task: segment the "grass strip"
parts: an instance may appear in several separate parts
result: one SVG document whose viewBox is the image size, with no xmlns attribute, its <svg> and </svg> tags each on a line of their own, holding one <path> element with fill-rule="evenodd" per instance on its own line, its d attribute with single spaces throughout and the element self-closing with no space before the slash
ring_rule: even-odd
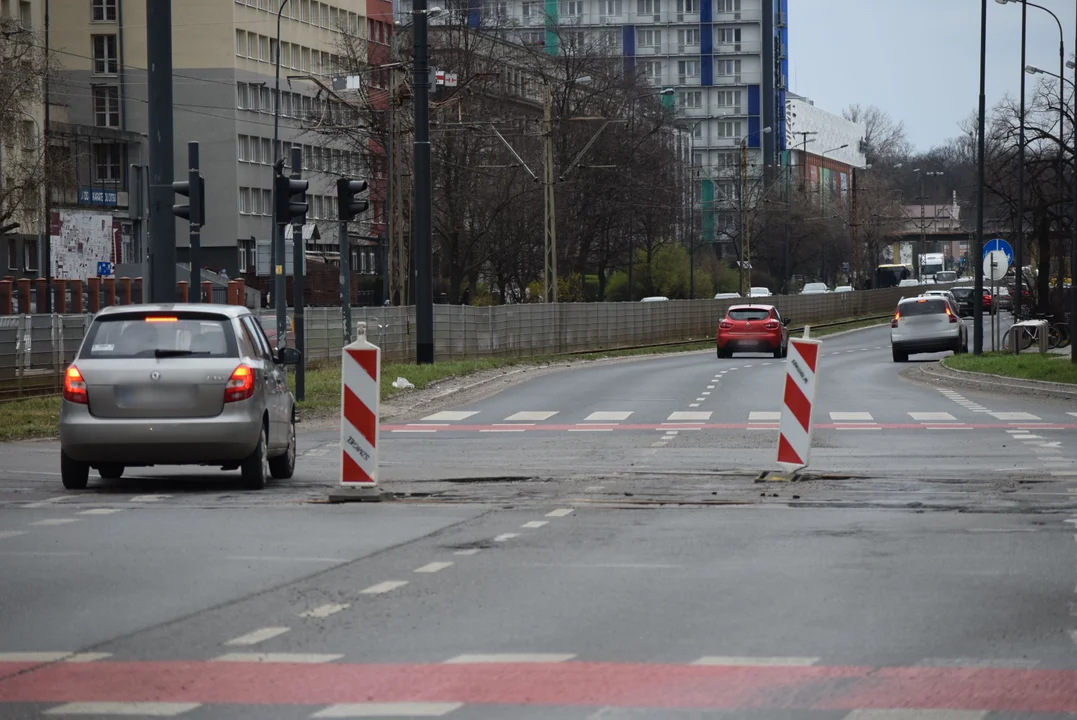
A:
<svg viewBox="0 0 1077 720">
<path fill-rule="evenodd" d="M 961 371 L 981 373 L 1020 379 L 1035 380 L 1072 384 L 1077 383 L 1077 366 L 1068 361 L 1068 357 L 1050 353 L 1042 354 L 1036 351 L 1027 351 L 1017 355 L 1010 353 L 985 353 L 979 356 L 968 354 L 951 356 L 943 359 L 944 366 Z"/>
</svg>

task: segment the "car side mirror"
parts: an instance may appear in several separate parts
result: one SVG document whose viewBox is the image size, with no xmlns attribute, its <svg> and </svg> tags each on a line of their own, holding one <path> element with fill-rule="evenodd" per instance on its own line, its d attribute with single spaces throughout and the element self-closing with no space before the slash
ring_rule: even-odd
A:
<svg viewBox="0 0 1077 720">
<path fill-rule="evenodd" d="M 789 326 L 790 322 L 790 320 L 789 318 L 785 318 L 782 320 L 782 324 L 785 326 Z"/>
<path fill-rule="evenodd" d="M 279 365 L 289 366 L 298 365 L 302 359 L 302 355 L 298 349 L 291 347 L 283 347 L 278 350 L 278 354 L 276 360 Z"/>
</svg>

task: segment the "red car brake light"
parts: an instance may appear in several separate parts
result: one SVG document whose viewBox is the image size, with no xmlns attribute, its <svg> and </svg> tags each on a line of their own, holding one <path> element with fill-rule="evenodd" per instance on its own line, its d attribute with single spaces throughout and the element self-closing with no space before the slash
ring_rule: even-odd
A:
<svg viewBox="0 0 1077 720">
<path fill-rule="evenodd" d="M 720 321 L 719 329 L 732 329 L 734 326 L 732 322 L 727 320 Z"/>
<path fill-rule="evenodd" d="M 88 397 L 86 384 L 79 370 L 75 365 L 70 365 L 66 371 L 64 381 L 62 392 L 62 398 L 72 403 L 83 404 L 88 404 Z"/>
<path fill-rule="evenodd" d="M 767 330 L 774 330 L 779 328 L 781 326 L 777 321 L 771 320 L 763 323 L 763 328 Z"/>
<path fill-rule="evenodd" d="M 239 365 L 233 372 L 226 386 L 225 393 L 225 403 L 236 402 L 251 398 L 254 393 L 254 370 L 248 366 L 244 365 Z"/>
<path fill-rule="evenodd" d="M 901 316 L 899 311 L 895 313 L 894 317 L 891 323 L 891 328 L 898 328 L 898 322 Z"/>
<path fill-rule="evenodd" d="M 955 323 L 959 322 L 959 317 L 955 316 L 949 307 L 945 307 L 945 311 L 949 318 L 949 323 Z"/>
</svg>

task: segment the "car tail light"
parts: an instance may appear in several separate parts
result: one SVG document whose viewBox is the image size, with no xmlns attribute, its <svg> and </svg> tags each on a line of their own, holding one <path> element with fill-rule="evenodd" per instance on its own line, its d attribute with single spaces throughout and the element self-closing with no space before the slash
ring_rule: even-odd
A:
<svg viewBox="0 0 1077 720">
<path fill-rule="evenodd" d="M 763 324 L 763 328 L 767 330 L 774 330 L 780 327 L 779 323 L 776 321 L 768 321 Z"/>
<path fill-rule="evenodd" d="M 896 312 L 890 326 L 893 328 L 898 328 L 898 322 L 900 318 L 900 312 Z"/>
<path fill-rule="evenodd" d="M 719 326 L 722 329 L 732 329 L 734 326 L 732 322 L 723 319 Z"/>
<path fill-rule="evenodd" d="M 233 372 L 226 386 L 225 395 L 225 403 L 240 401 L 251 398 L 254 393 L 254 370 L 250 367 L 246 365 L 239 365 Z"/>
<path fill-rule="evenodd" d="M 75 365 L 70 365 L 66 371 L 64 381 L 62 393 L 62 397 L 69 402 L 81 404 L 88 404 L 88 397 L 86 384 L 81 373 Z"/>
<path fill-rule="evenodd" d="M 959 322 L 959 317 L 955 316 L 949 307 L 944 310 L 949 318 L 949 323 L 955 323 Z"/>
</svg>

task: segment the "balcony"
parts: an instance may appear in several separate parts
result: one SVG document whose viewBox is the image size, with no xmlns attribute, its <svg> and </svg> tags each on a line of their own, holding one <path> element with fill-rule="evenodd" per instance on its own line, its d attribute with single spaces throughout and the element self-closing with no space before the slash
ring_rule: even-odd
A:
<svg viewBox="0 0 1077 720">
<path fill-rule="evenodd" d="M 737 12 L 723 12 L 716 10 L 713 16 L 713 22 L 718 24 L 725 23 L 756 22 L 761 22 L 761 14 L 759 10 L 754 8 L 750 8 Z"/>
<path fill-rule="evenodd" d="M 749 41 L 745 42 L 730 43 L 722 42 L 715 42 L 713 47 L 715 55 L 759 55 L 762 51 L 762 43 L 755 41 Z"/>
</svg>

